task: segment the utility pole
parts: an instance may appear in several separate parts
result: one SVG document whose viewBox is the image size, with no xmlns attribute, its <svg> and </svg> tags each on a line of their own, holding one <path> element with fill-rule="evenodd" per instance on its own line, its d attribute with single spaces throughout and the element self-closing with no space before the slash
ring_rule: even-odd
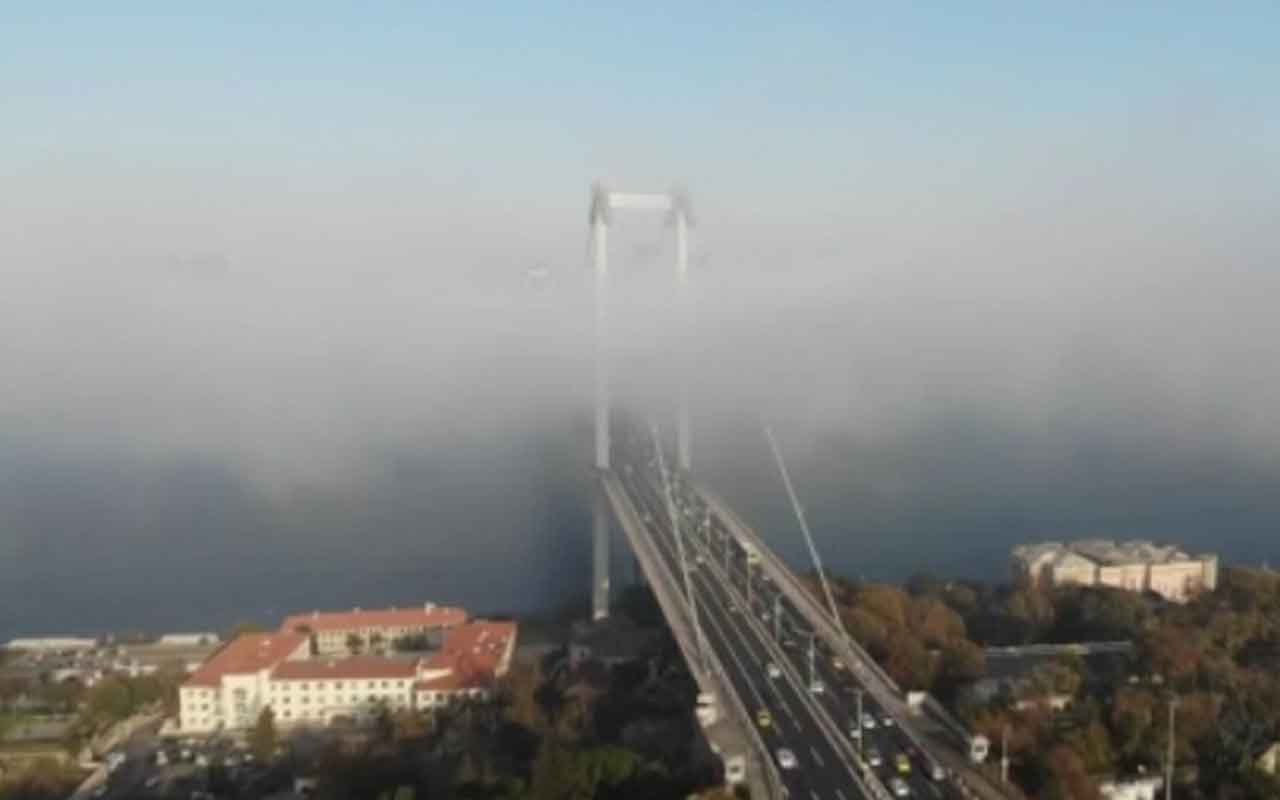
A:
<svg viewBox="0 0 1280 800">
<path fill-rule="evenodd" d="M 860 687 L 855 690 L 857 713 L 855 723 L 857 733 L 858 749 L 858 754 L 861 759 L 864 755 L 864 739 L 863 716 L 863 691 Z"/>
<path fill-rule="evenodd" d="M 1001 779 L 1003 784 L 1008 784 L 1008 770 L 1009 766 L 1008 749 L 1008 741 L 1009 727 L 1006 723 L 1002 729 L 1001 764 Z"/>
<path fill-rule="evenodd" d="M 816 634 L 811 633 L 809 640 L 808 655 L 809 679 L 809 686 L 812 687 L 815 681 L 815 646 Z"/>
<path fill-rule="evenodd" d="M 746 582 L 746 610 L 748 613 L 752 613 L 752 591 L 751 568 L 751 563 L 748 559 L 746 566 L 745 580 Z"/>
<path fill-rule="evenodd" d="M 773 620 L 774 624 L 774 636 L 775 640 L 781 640 L 781 593 L 779 592 L 774 598 Z"/>
<path fill-rule="evenodd" d="M 1169 727 L 1168 751 L 1166 760 L 1165 779 L 1165 800 L 1171 800 L 1172 796 L 1173 773 L 1176 754 L 1175 746 L 1176 742 L 1175 735 L 1175 710 L 1178 703 L 1178 695 L 1171 695 L 1168 702 Z"/>
</svg>

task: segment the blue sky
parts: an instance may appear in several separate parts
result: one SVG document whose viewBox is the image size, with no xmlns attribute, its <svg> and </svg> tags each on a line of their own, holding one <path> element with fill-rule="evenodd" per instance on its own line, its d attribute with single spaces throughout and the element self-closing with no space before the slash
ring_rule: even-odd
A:
<svg viewBox="0 0 1280 800">
<path fill-rule="evenodd" d="M 1125 118 L 1217 112 L 1275 131 L 1274 85 L 1280 85 L 1280 60 L 1273 57 L 1280 12 L 1273 4 L 1038 4 L 946 4 L 885 11 L 851 4 L 484 4 L 280 4 L 225 3 L 199 13 L 174 12 L 171 4 L 134 4 L 129 12 L 0 12 L 0 95 L 6 99 L 0 165 L 6 171 L 83 156 L 85 163 L 344 175 L 403 169 L 433 171 L 456 180 L 541 177 L 563 170 L 626 175 L 660 171 L 687 177 L 751 174 L 784 181 L 789 171 L 820 172 L 822 163 L 944 157 L 994 140 L 1002 147 L 1123 123 Z"/>
</svg>

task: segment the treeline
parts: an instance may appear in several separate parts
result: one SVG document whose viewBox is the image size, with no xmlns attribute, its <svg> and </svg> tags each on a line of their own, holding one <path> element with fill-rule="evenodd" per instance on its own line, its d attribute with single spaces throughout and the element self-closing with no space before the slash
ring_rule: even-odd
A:
<svg viewBox="0 0 1280 800">
<path fill-rule="evenodd" d="M 1137 648 L 1116 673 L 1101 676 L 1078 658 L 1062 658 L 1038 670 L 1017 692 L 968 712 L 974 727 L 998 743 L 1005 730 L 1017 782 L 1041 798 L 1095 799 L 1099 776 L 1162 773 L 1170 736 L 1170 705 L 1174 710 L 1175 795 L 1188 800 L 1258 800 L 1280 798 L 1280 781 L 1256 768 L 1258 756 L 1280 739 L 1280 574 L 1234 567 L 1223 571 L 1220 588 L 1181 606 L 1133 593 L 1093 589 L 1017 589 L 1010 591 L 1039 639 L 1131 639 Z M 1067 710 L 1056 712 L 1041 700 L 1052 693 L 1071 700 Z"/>
<path fill-rule="evenodd" d="M 982 649 L 969 638 L 964 617 L 940 598 L 929 594 L 914 594 L 894 586 L 883 584 L 863 584 L 837 578 L 832 581 L 832 593 L 846 630 L 870 653 L 903 688 L 945 691 L 981 676 L 985 670 Z"/>
</svg>

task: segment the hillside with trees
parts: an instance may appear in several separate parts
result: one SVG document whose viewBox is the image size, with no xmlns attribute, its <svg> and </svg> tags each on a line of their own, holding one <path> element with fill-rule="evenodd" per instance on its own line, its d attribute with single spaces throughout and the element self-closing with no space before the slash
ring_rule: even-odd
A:
<svg viewBox="0 0 1280 800">
<path fill-rule="evenodd" d="M 1007 730 L 1013 778 L 1029 795 L 1046 800 L 1093 800 L 1100 777 L 1162 772 L 1169 738 L 1168 705 L 1175 703 L 1175 796 L 1189 800 L 1272 800 L 1280 796 L 1280 781 L 1258 769 L 1257 758 L 1280 739 L 1280 575 L 1266 570 L 1226 568 L 1218 589 L 1179 606 L 1151 596 L 1102 588 L 1002 586 L 914 577 L 903 587 L 835 580 L 832 589 L 846 627 L 904 688 L 931 690 L 997 745 Z M 981 704 L 963 704 L 958 689 L 984 674 L 983 646 L 1106 640 L 1134 641 L 1134 652 L 1112 671 L 1101 672 L 1077 657 L 1064 657 L 1037 667 L 1012 691 Z M 1067 700 L 1068 708 L 1058 711 L 1042 700 L 1051 696 Z"/>
</svg>

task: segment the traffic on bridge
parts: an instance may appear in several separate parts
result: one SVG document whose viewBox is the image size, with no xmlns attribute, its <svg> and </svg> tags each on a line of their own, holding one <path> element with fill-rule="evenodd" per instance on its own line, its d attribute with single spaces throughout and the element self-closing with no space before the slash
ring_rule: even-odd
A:
<svg viewBox="0 0 1280 800">
<path fill-rule="evenodd" d="M 627 434 L 614 456 L 618 476 L 671 575 L 687 576 L 688 601 L 700 646 L 711 650 L 738 696 L 748 708 L 790 797 L 822 798 L 895 797 L 940 798 L 959 795 L 950 790 L 943 768 L 909 739 L 892 716 L 866 691 L 855 673 L 862 667 L 845 663 L 804 620 L 802 614 L 762 568 L 758 546 L 735 537 L 730 528 L 679 474 L 667 470 L 665 460 L 647 437 Z"/>
</svg>

